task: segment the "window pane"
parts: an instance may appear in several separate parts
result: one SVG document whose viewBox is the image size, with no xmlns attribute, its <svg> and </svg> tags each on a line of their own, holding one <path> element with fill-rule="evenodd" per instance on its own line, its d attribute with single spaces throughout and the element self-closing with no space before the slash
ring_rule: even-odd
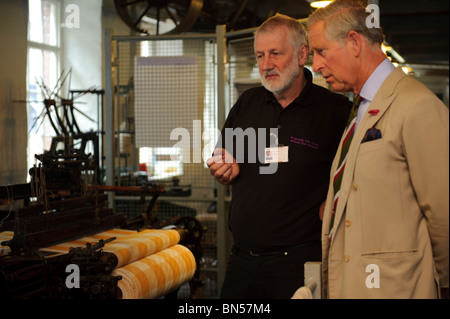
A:
<svg viewBox="0 0 450 319">
<path fill-rule="evenodd" d="M 56 92 L 55 87 L 57 83 L 58 73 L 57 45 L 59 45 L 58 36 L 58 2 L 46 0 L 28 0 L 29 6 L 29 11 L 28 40 L 30 41 L 28 53 L 27 77 L 28 87 L 28 165 L 30 168 L 36 163 L 35 154 L 41 154 L 50 148 L 52 137 L 56 135 L 55 131 L 51 124 L 49 115 L 44 105 L 44 99 L 55 98 L 55 96 L 51 94 Z M 44 50 L 38 47 L 34 46 L 32 42 L 40 43 L 55 47 L 55 50 Z M 50 116 L 55 120 L 55 106 L 50 106 Z"/>
<path fill-rule="evenodd" d="M 58 45 L 57 44 L 56 23 L 56 5 L 52 3 L 45 1 L 43 3 L 43 25 L 44 39 L 44 43 L 54 46 Z"/>
<path fill-rule="evenodd" d="M 42 50 L 31 48 L 30 48 L 28 52 L 28 70 L 29 86 L 33 84 L 36 85 L 38 81 L 39 82 L 42 77 L 43 79 L 43 66 L 42 62 L 43 58 Z"/>
<path fill-rule="evenodd" d="M 45 110 L 44 103 L 44 99 L 49 98 L 51 93 L 54 89 L 57 81 L 57 62 L 55 53 L 34 48 L 30 48 L 28 52 L 28 131 L 29 135 L 28 140 L 28 166 L 31 167 L 35 164 L 35 154 L 42 154 L 44 150 L 49 150 L 51 143 L 51 138 L 55 133 L 50 123 L 49 117 Z M 54 108 L 52 108 L 52 116 L 54 116 Z"/>
<path fill-rule="evenodd" d="M 29 27 L 28 37 L 29 41 L 40 43 L 44 43 L 50 45 L 55 46 L 58 44 L 57 39 L 56 4 L 48 1 L 34 0 L 29 0 L 29 22 L 28 29 Z"/>
<path fill-rule="evenodd" d="M 48 86 L 52 89 L 54 89 L 57 81 L 56 79 L 57 75 L 57 71 L 56 56 L 54 52 L 48 51 L 43 51 L 43 69 L 44 71 L 43 75 L 44 81 L 46 84 Z"/>
<path fill-rule="evenodd" d="M 35 154 L 41 154 L 43 149 L 43 140 L 42 136 L 43 128 L 43 96 L 39 84 L 43 78 L 43 54 L 42 50 L 30 48 L 28 52 L 28 131 L 29 132 L 28 139 L 28 167 L 32 167 L 35 162 L 34 158 Z"/>
<path fill-rule="evenodd" d="M 42 5 L 41 0 L 29 0 L 29 18 L 28 33 L 28 37 L 29 41 L 35 41 L 33 42 L 43 43 L 43 37 L 42 14 Z"/>
</svg>

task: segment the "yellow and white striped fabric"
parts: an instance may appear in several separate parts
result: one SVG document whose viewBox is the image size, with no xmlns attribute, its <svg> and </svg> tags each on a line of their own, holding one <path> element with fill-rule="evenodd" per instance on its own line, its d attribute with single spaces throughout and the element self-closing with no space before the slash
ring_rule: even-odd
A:
<svg viewBox="0 0 450 319">
<path fill-rule="evenodd" d="M 0 232 L 0 243 L 7 241 L 12 239 L 14 235 L 14 232 L 12 231 L 3 231 L 5 232 Z M 0 256 L 5 255 L 6 255 L 10 252 L 10 248 L 7 246 L 0 246 Z"/>
<path fill-rule="evenodd" d="M 167 230 L 153 229 L 143 230 L 139 232 L 119 229 L 113 229 L 95 235 L 89 236 L 76 240 L 41 249 L 44 252 L 67 253 L 71 247 L 83 247 L 88 243 L 96 243 L 101 239 L 105 240 L 116 236 L 116 240 L 108 243 L 103 247 L 103 251 L 111 253 L 115 255 L 117 259 L 117 263 L 116 267 L 120 267 L 145 257 L 169 247 L 179 244 L 180 236 L 177 230 Z"/>
<path fill-rule="evenodd" d="M 105 240 L 116 236 L 116 239 L 108 243 L 102 248 L 104 252 L 113 254 L 117 259 L 117 264 L 112 276 L 123 276 L 118 282 L 118 287 L 122 292 L 122 299 L 155 299 L 163 296 L 190 280 L 194 275 L 196 268 L 196 261 L 191 251 L 184 246 L 178 244 L 180 240 L 179 232 L 175 230 L 149 229 L 138 232 L 129 230 L 113 229 L 107 231 L 68 242 L 39 249 L 43 253 L 67 254 L 71 247 L 85 247 L 87 243 L 96 243 L 101 239 Z M 13 239 L 13 232 L 1 232 L 0 241 Z M 10 248 L 6 246 L 0 246 L 0 255 L 8 253 Z"/>
<path fill-rule="evenodd" d="M 122 299 L 156 299 L 162 297 L 191 279 L 195 273 L 196 267 L 195 259 L 190 250 L 181 245 L 176 245 L 168 248 L 120 268 L 114 270 L 113 275 L 123 277 L 117 284 L 122 293 Z"/>
</svg>

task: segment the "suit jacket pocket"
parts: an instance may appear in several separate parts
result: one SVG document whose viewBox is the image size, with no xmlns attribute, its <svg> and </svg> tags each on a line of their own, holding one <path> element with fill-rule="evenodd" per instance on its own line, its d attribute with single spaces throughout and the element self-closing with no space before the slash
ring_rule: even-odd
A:
<svg viewBox="0 0 450 319">
<path fill-rule="evenodd" d="M 362 140 L 361 143 L 364 143 L 377 140 L 382 138 L 382 134 L 380 130 L 375 128 L 371 128 L 366 131 L 365 135 Z"/>
<path fill-rule="evenodd" d="M 363 256 L 369 258 L 385 259 L 400 258 L 410 257 L 411 256 L 417 254 L 418 250 L 416 249 L 409 249 L 411 250 L 407 250 L 387 251 L 381 251 L 365 252 L 361 254 Z"/>
</svg>

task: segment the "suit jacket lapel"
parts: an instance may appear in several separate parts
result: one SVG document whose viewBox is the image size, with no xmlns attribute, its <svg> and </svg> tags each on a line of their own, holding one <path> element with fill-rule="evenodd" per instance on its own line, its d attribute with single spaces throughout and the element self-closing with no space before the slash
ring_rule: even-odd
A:
<svg viewBox="0 0 450 319">
<path fill-rule="evenodd" d="M 360 123 L 356 131 L 347 155 L 346 165 L 340 191 L 338 203 L 335 214 L 334 226 L 337 227 L 344 213 L 350 191 L 352 186 L 354 170 L 360 145 L 363 138 L 367 130 L 373 126 L 384 114 L 390 106 L 395 97 L 394 90 L 398 83 L 405 75 L 401 68 L 397 68 L 391 73 L 382 85 L 371 103 L 366 113 Z M 370 115 L 368 112 L 372 110 L 378 110 L 377 115 Z"/>
</svg>

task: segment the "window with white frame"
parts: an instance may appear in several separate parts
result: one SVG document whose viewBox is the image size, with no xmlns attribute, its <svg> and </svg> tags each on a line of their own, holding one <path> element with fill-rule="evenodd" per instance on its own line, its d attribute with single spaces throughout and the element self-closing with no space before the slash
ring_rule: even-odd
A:
<svg viewBox="0 0 450 319">
<path fill-rule="evenodd" d="M 60 13 L 59 1 L 53 0 L 28 0 L 29 8 L 28 37 L 27 89 L 28 95 L 28 167 L 32 167 L 35 162 L 35 154 L 42 154 L 44 150 L 48 150 L 51 144 L 51 139 L 55 134 L 45 110 L 44 99 L 49 98 L 52 93 L 58 84 L 60 42 L 59 39 Z"/>
</svg>

